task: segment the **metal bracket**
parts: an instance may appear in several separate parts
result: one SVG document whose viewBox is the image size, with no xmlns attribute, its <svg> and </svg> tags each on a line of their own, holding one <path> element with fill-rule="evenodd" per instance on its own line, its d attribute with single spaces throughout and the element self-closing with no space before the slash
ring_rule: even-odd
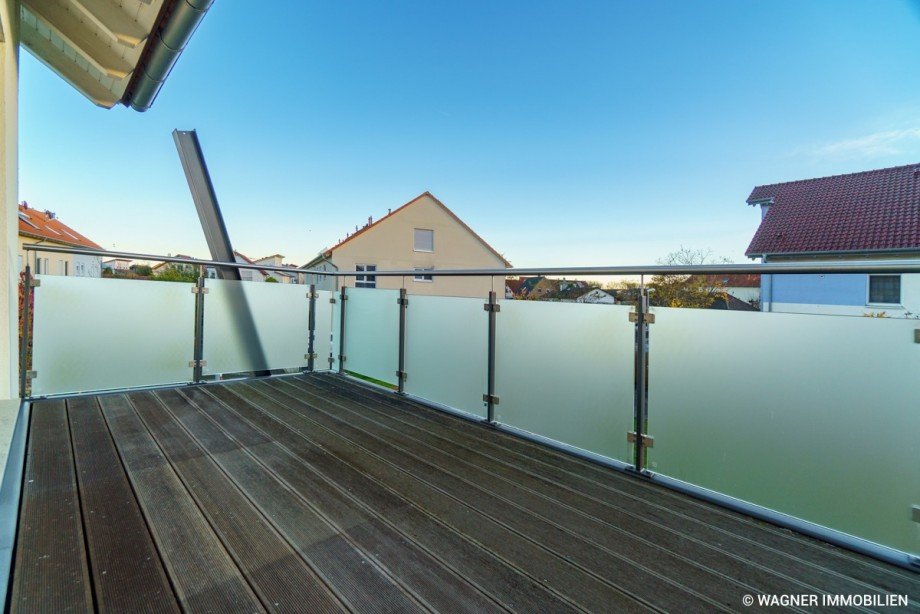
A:
<svg viewBox="0 0 920 614">
<path fill-rule="evenodd" d="M 488 312 L 500 312 L 501 308 L 499 304 L 495 303 L 485 303 L 483 306 L 484 310 Z"/>
<path fill-rule="evenodd" d="M 397 379 L 399 379 L 406 380 L 408 375 L 407 372 L 403 371 L 397 371 L 395 372 Z"/>
<path fill-rule="evenodd" d="M 338 357 L 339 362 L 342 363 L 346 362 L 346 356 L 340 354 Z"/>
<path fill-rule="evenodd" d="M 494 405 L 498 405 L 499 403 L 499 397 L 497 396 L 487 394 L 483 394 L 483 402 L 488 403 L 490 403 Z"/>
<path fill-rule="evenodd" d="M 29 370 L 31 371 L 27 371 L 25 375 L 27 380 L 37 379 L 38 375 L 37 371 L 33 370 Z"/>
<path fill-rule="evenodd" d="M 192 286 L 191 290 L 192 294 L 205 294 L 209 293 L 209 288 L 205 287 Z"/>
<path fill-rule="evenodd" d="M 314 359 L 318 356 L 317 355 L 314 351 L 313 353 L 308 353 L 304 355 L 304 359 L 307 360 Z"/>
<path fill-rule="evenodd" d="M 337 302 L 335 297 L 331 297 L 329 300 L 329 301 L 331 304 L 335 304 Z"/>
<path fill-rule="evenodd" d="M 647 435 L 642 435 L 642 443 L 643 447 L 648 448 L 654 447 L 654 437 Z M 631 443 L 636 443 L 637 439 L 636 433 L 633 431 L 627 432 L 627 441 Z"/>
<path fill-rule="evenodd" d="M 314 292 L 307 292 L 306 294 L 306 298 L 309 299 L 313 299 L 318 298 L 318 293 Z"/>
<path fill-rule="evenodd" d="M 340 297 L 343 301 L 347 301 L 349 297 L 348 296 L 347 294 L 344 294 L 340 295 Z"/>
<path fill-rule="evenodd" d="M 915 522 L 920 523 L 920 505 L 913 505 L 912 508 L 912 520 Z"/>
<path fill-rule="evenodd" d="M 655 323 L 655 314 L 651 313 L 646 313 L 644 319 L 646 323 L 651 324 Z M 636 323 L 638 319 L 638 313 L 634 311 L 628 314 L 629 318 L 629 322 Z"/>
<path fill-rule="evenodd" d="M 41 285 L 41 280 L 36 278 L 32 278 L 30 282 L 30 287 L 33 288 L 40 287 Z"/>
<path fill-rule="evenodd" d="M 408 306 L 409 302 L 408 298 L 398 298 L 397 300 L 397 304 L 401 306 Z"/>
<path fill-rule="evenodd" d="M 200 367 L 201 368 L 205 367 L 207 365 L 207 361 L 205 360 L 195 361 L 197 360 L 191 360 L 188 364 L 189 367 L 192 368 Z"/>
</svg>

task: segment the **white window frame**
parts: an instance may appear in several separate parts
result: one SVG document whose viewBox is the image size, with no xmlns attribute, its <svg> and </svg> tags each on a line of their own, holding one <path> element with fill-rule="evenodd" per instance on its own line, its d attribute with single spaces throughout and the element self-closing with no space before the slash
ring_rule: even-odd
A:
<svg viewBox="0 0 920 614">
<path fill-rule="evenodd" d="M 890 307 L 902 307 L 903 287 L 903 277 L 899 274 L 867 274 L 866 301 L 866 306 Z M 871 301 L 871 282 L 873 277 L 897 277 L 899 281 L 898 288 L 898 302 L 875 302 Z"/>
<path fill-rule="evenodd" d="M 434 229 L 414 228 L 413 235 L 413 251 L 417 252 L 428 253 L 434 253 Z M 423 249 L 419 248 L 418 243 L 418 232 L 423 232 L 430 233 L 431 241 L 431 249 Z"/>
<path fill-rule="evenodd" d="M 376 275 L 356 275 L 355 280 L 355 288 L 376 288 Z M 375 264 L 355 264 L 355 271 L 374 272 L 378 269 Z"/>
<path fill-rule="evenodd" d="M 433 275 L 420 275 L 416 274 L 413 279 L 414 282 L 427 283 L 433 283 L 434 279 Z M 434 271 L 434 267 L 416 267 L 415 271 L 419 272 L 430 271 Z"/>
</svg>

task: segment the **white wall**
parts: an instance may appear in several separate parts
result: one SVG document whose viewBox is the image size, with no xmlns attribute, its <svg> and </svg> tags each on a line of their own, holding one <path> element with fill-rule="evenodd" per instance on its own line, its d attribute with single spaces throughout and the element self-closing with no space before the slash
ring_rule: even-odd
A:
<svg viewBox="0 0 920 614">
<path fill-rule="evenodd" d="M 70 275 L 74 276 L 89 277 L 101 277 L 102 265 L 102 261 L 101 257 L 95 256 L 90 256 L 74 254 L 72 259 Z"/>
<path fill-rule="evenodd" d="M 3 0 L 0 4 L 0 85 L 0 399 L 7 399 L 17 395 L 18 356 L 18 124 L 19 50 L 19 0 Z"/>
</svg>

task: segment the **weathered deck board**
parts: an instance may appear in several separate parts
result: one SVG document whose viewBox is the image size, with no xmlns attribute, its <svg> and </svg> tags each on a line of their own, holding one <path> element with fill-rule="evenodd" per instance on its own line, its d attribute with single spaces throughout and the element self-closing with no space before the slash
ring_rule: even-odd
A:
<svg viewBox="0 0 920 614">
<path fill-rule="evenodd" d="M 559 498 L 571 498 L 573 494 L 595 498 L 634 516 L 638 516 L 714 546 L 719 544 L 728 551 L 739 553 L 766 568 L 779 571 L 832 574 L 847 578 L 861 586 L 902 594 L 916 594 L 920 586 L 919 575 L 749 517 L 692 498 L 657 485 L 638 480 L 525 440 L 464 421 L 390 394 L 357 384 L 337 376 L 332 377 L 315 374 L 303 379 L 322 391 L 335 391 L 381 410 L 403 421 L 422 424 L 426 430 L 477 451 L 510 467 L 561 487 Z"/>
<path fill-rule="evenodd" d="M 124 395 L 99 397 L 103 412 L 152 533 L 183 609 L 194 611 L 262 611 L 262 605 L 200 511 Z"/>
<path fill-rule="evenodd" d="M 181 422 L 212 450 L 236 446 L 244 448 L 252 457 L 239 459 L 241 465 L 254 466 L 254 459 L 268 469 L 292 491 L 282 507 L 265 511 L 291 525 L 287 529 L 293 533 L 307 524 L 295 515 L 298 509 L 313 508 L 364 553 L 367 560 L 373 560 L 392 572 L 394 578 L 433 609 L 475 612 L 495 610 L 497 606 L 454 571 L 444 567 L 366 509 L 361 509 L 334 484 L 324 480 L 314 471 L 273 440 L 233 415 L 213 397 L 200 389 L 186 391 L 186 399 L 169 397 L 169 407 Z M 356 576 L 355 583 L 363 589 L 365 598 L 371 594 L 374 603 L 368 604 L 352 601 L 361 611 L 385 603 L 388 589 L 372 590 L 366 579 Z M 362 572 L 362 566 L 348 566 L 340 555 L 325 557 L 324 565 L 331 574 Z M 265 476 L 259 481 L 253 481 L 252 488 L 261 488 L 269 476 Z M 364 574 L 373 571 L 372 565 L 363 565 Z M 226 468 L 233 472 L 232 460 Z"/>
<path fill-rule="evenodd" d="M 292 407 L 298 404 L 263 383 L 252 384 L 235 384 L 226 388 L 252 400 L 277 420 L 310 438 L 374 478 L 390 485 L 408 500 L 424 507 L 448 524 L 486 544 L 501 556 L 552 588 L 571 602 L 593 611 L 609 608 L 622 609 L 637 609 L 643 602 L 618 585 L 566 558 L 580 554 L 569 543 L 564 554 L 548 549 L 544 542 L 547 537 L 528 526 L 521 531 L 510 525 L 521 525 L 517 518 L 501 518 L 489 515 L 468 502 L 443 490 L 440 485 L 429 482 L 381 457 L 380 452 L 386 453 L 382 446 L 371 451 L 359 441 L 367 439 L 346 424 L 336 422 L 317 411 L 308 418 Z M 399 458 L 397 462 L 424 472 L 423 467 L 409 459 Z M 367 440 L 362 443 L 375 447 L 375 442 Z M 692 599 L 688 598 L 687 605 L 692 607 Z"/>
<path fill-rule="evenodd" d="M 68 400 L 67 404 L 88 552 L 98 608 L 102 611 L 126 612 L 143 610 L 153 612 L 179 612 L 178 604 L 142 514 L 121 463 L 96 399 L 84 397 Z"/>
<path fill-rule="evenodd" d="M 825 570 L 763 548 L 755 542 L 731 537 L 725 539 L 706 525 L 692 525 L 688 528 L 674 522 L 678 517 L 665 518 L 663 523 L 648 514 L 629 512 L 620 508 L 609 492 L 590 495 L 591 489 L 576 489 L 522 470 L 516 464 L 505 462 L 499 454 L 491 456 L 481 452 L 481 440 L 462 437 L 411 415 L 396 417 L 392 411 L 380 408 L 373 397 L 354 391 L 345 391 L 315 377 L 308 382 L 292 378 L 273 382 L 276 387 L 285 386 L 296 389 L 295 396 L 302 395 L 307 402 L 323 401 L 322 395 L 343 409 L 335 415 L 354 424 L 363 425 L 378 436 L 397 445 L 407 446 L 445 471 L 462 471 L 464 477 L 480 484 L 494 483 L 503 496 L 528 509 L 538 510 L 541 515 L 575 531 L 582 537 L 617 551 L 631 551 L 634 559 L 650 566 L 670 563 L 661 573 L 672 574 L 678 571 L 699 592 L 710 586 L 717 595 L 728 588 L 735 594 L 741 589 L 768 594 L 822 593 L 849 594 L 879 587 Z M 706 575 L 694 574 L 694 567 L 700 568 Z M 672 553 L 680 557 L 669 560 Z"/>
<path fill-rule="evenodd" d="M 209 456 L 172 418 L 152 392 L 129 394 L 129 400 L 196 503 L 239 569 L 267 608 L 293 611 L 301 607 L 313 612 L 342 611 L 342 606 L 325 585 L 249 500 L 230 480 Z"/>
<path fill-rule="evenodd" d="M 25 471 L 11 600 L 11 607 L 18 610 L 47 612 L 86 611 L 93 608 L 93 593 L 85 551 L 81 512 L 65 405 L 64 401 L 47 401 L 33 404 Z"/>
<path fill-rule="evenodd" d="M 13 611 L 64 610 L 237 611 L 283 610 L 292 611 L 684 611 L 741 610 L 744 594 L 907 594 L 920 610 L 920 576 L 703 502 L 483 426 L 472 424 L 405 399 L 329 373 L 130 393 L 37 402 L 33 405 L 10 606 Z"/>
<path fill-rule="evenodd" d="M 460 572 L 494 599 L 510 609 L 553 612 L 570 610 L 571 606 L 561 601 L 542 585 L 505 563 L 488 549 L 441 524 L 422 507 L 416 507 L 383 484 L 338 458 L 322 447 L 292 431 L 240 397 L 222 387 L 211 387 L 187 392 L 196 399 L 203 395 L 222 402 L 220 407 L 205 400 L 200 404 L 204 411 L 236 437 L 248 441 L 256 430 L 285 448 L 302 465 L 293 469 L 308 477 L 313 473 L 337 485 L 366 509 L 371 509 L 421 547 L 438 557 L 453 569 Z"/>
</svg>

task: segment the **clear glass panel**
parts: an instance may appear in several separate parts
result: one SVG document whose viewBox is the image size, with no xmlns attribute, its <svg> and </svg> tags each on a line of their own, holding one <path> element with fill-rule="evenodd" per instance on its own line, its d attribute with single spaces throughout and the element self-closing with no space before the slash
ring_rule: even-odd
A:
<svg viewBox="0 0 920 614">
<path fill-rule="evenodd" d="M 132 280 L 111 280 L 84 277 L 40 276 L 41 285 L 35 289 L 33 336 L 33 368 L 38 374 L 32 382 L 33 396 L 188 382 L 193 378 L 188 362 L 193 358 L 194 334 L 194 297 L 191 284 Z"/>
<path fill-rule="evenodd" d="M 205 281 L 208 289 L 204 302 L 204 344 L 203 357 L 206 362 L 202 372 L 207 375 L 248 372 L 264 370 L 305 367 L 307 362 L 305 357 L 308 351 L 309 303 L 306 286 L 296 284 L 264 283 L 209 279 Z"/>
<path fill-rule="evenodd" d="M 406 318 L 406 392 L 463 411 L 482 417 L 487 416 L 481 396 L 487 391 L 488 314 L 483 309 L 484 299 L 412 295 L 409 299 Z"/>
<path fill-rule="evenodd" d="M 391 385 L 396 385 L 396 373 L 398 366 L 398 325 L 399 307 L 397 302 L 399 294 L 397 290 L 361 288 L 347 288 L 345 344 L 345 369 L 352 373 L 370 378 Z"/>
<path fill-rule="evenodd" d="M 634 413 L 634 325 L 629 322 L 629 306 L 545 302 L 513 300 L 501 302 L 501 311 L 497 314 L 496 393 L 500 401 L 496 408 L 497 421 L 579 448 L 614 459 L 630 462 L 627 433 L 633 429 Z"/>
<path fill-rule="evenodd" d="M 318 290 L 315 303 L 316 311 L 314 337 L 314 350 L 317 355 L 314 364 L 314 371 L 328 370 L 330 366 L 329 358 L 331 350 L 331 341 L 333 314 L 335 306 L 330 301 L 336 294 L 331 291 Z"/>
<path fill-rule="evenodd" d="M 920 410 L 920 346 L 915 341 L 916 320 L 655 308 L 656 321 L 650 331 L 649 432 L 656 440 L 648 455 L 652 470 L 753 503 L 914 554 L 920 554 L 920 525 L 911 521 L 910 507 L 920 502 Z"/>
</svg>

